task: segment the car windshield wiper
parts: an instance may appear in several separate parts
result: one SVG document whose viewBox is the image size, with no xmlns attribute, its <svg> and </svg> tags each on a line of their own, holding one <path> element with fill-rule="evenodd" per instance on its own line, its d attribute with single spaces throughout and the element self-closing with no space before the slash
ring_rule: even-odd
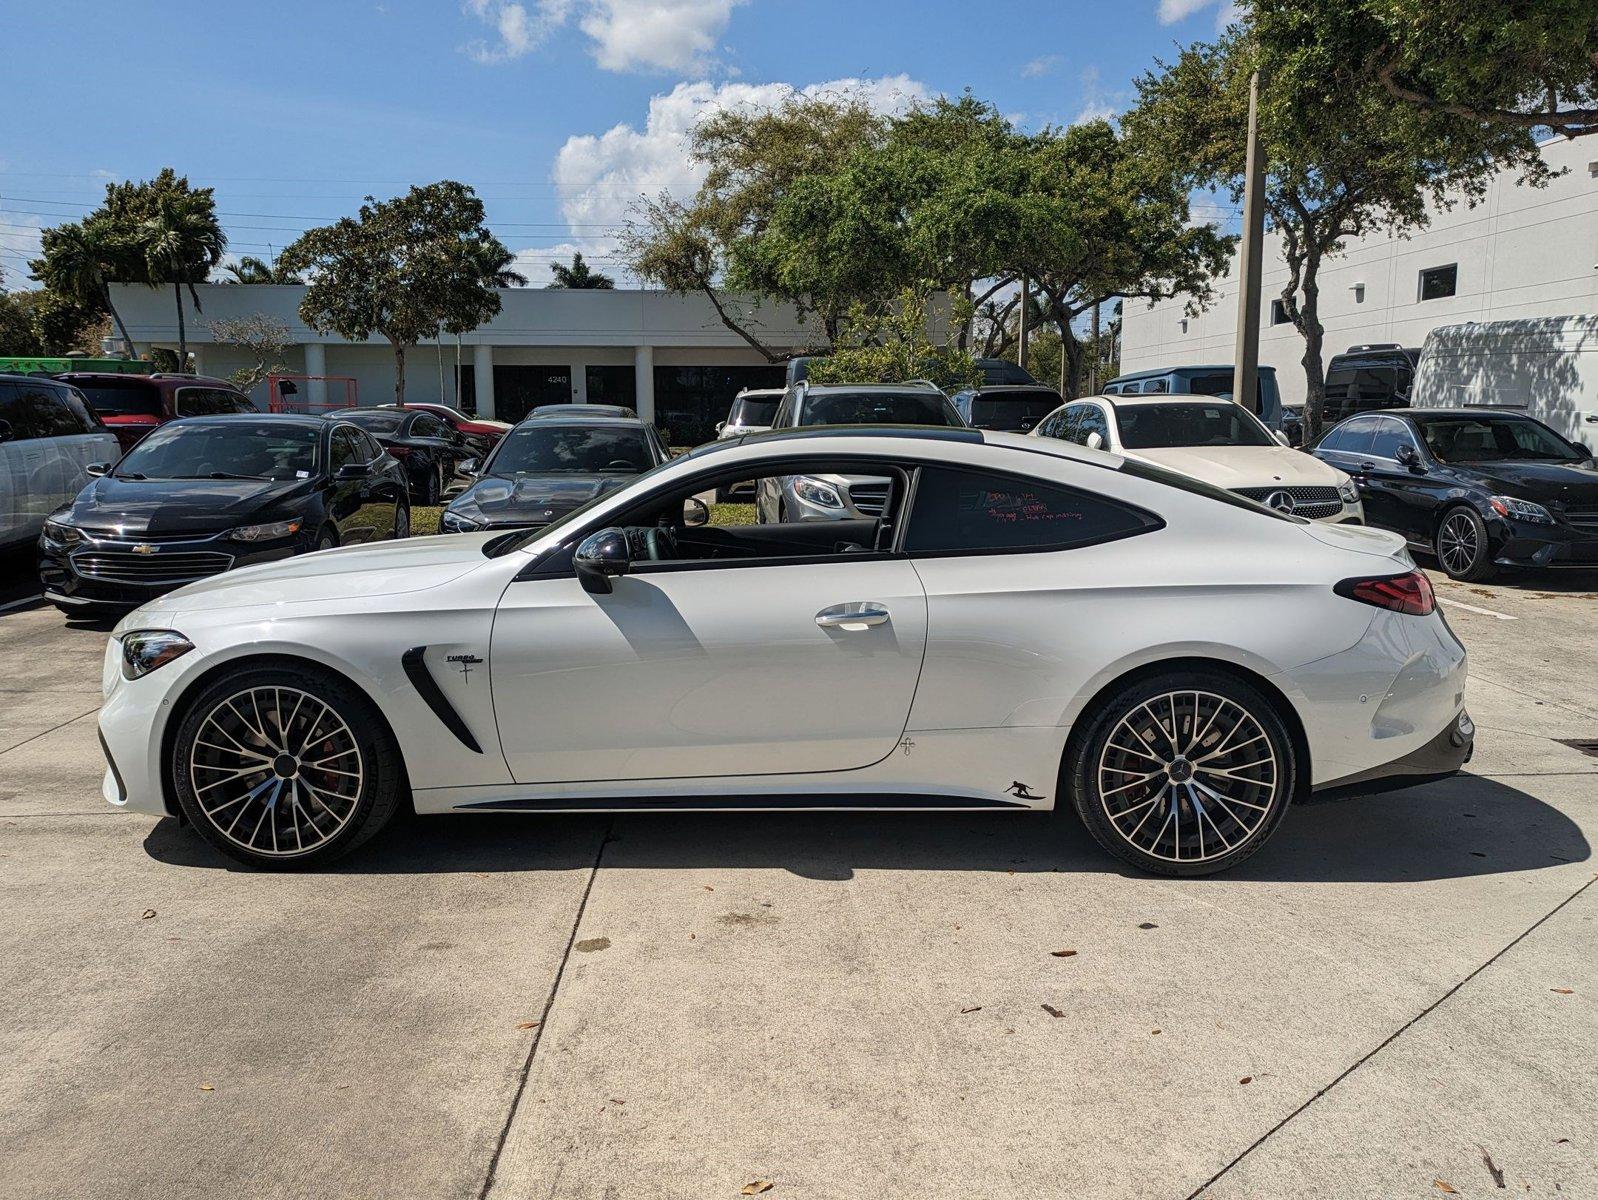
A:
<svg viewBox="0 0 1598 1200">
<path fill-rule="evenodd" d="M 144 474 L 136 472 L 113 472 L 114 478 L 136 481 L 145 481 L 149 478 Z"/>
<path fill-rule="evenodd" d="M 270 477 L 217 471 L 213 471 L 204 476 L 191 476 L 186 478 L 205 478 L 221 480 L 239 480 L 268 481 Z"/>
</svg>

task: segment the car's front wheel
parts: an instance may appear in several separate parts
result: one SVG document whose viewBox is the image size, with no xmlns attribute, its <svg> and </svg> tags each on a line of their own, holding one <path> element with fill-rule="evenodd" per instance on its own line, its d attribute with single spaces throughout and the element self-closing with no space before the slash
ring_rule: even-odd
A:
<svg viewBox="0 0 1598 1200">
<path fill-rule="evenodd" d="M 238 861 L 261 867 L 284 868 L 324 863 L 353 849 L 375 835 L 396 812 L 406 788 L 399 754 L 376 707 L 350 683 L 310 666 L 255 668 L 226 676 L 205 688 L 189 705 L 174 738 L 168 767 L 172 786 L 185 815 L 207 841 Z"/>
<path fill-rule="evenodd" d="M 1447 512 L 1439 523 L 1434 539 L 1434 550 L 1440 566 L 1451 578 L 1462 581 L 1479 582 L 1491 578 L 1495 573 L 1487 527 L 1481 516 L 1468 506 L 1460 505 Z"/>
<path fill-rule="evenodd" d="M 1074 740 L 1066 766 L 1066 784 L 1076 810 L 1091 834 L 1106 850 L 1147 871 L 1168 875 L 1203 875 L 1228 869 L 1255 853 L 1278 827 L 1294 792 L 1298 767 L 1293 742 L 1281 717 L 1263 695 L 1243 681 L 1224 674 L 1177 672 L 1131 683 L 1119 690 L 1093 715 L 1084 736 Z"/>
</svg>

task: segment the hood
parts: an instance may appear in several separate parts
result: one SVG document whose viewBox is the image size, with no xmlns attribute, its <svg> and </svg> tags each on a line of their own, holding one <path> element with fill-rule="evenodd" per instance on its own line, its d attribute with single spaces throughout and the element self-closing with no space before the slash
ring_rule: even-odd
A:
<svg viewBox="0 0 1598 1200">
<path fill-rule="evenodd" d="M 314 480 L 131 480 L 105 476 L 89 482 L 63 514 L 71 523 L 95 530 L 115 530 L 126 534 L 207 533 L 256 522 L 264 515 L 292 514 L 318 485 Z"/>
<path fill-rule="evenodd" d="M 480 479 L 448 505 L 449 510 L 470 519 L 492 525 L 543 525 L 598 497 L 626 486 L 636 479 L 636 475 L 560 474 L 520 476 L 514 479 L 491 477 Z"/>
<path fill-rule="evenodd" d="M 1345 474 L 1307 453 L 1282 446 L 1223 446 L 1165 447 L 1122 451 L 1127 457 L 1150 462 L 1229 490 L 1252 487 L 1289 486 L 1338 486 L 1348 478 Z"/>
<path fill-rule="evenodd" d="M 1574 502 L 1591 503 L 1598 502 L 1598 472 L 1592 466 L 1541 462 L 1504 461 L 1454 465 L 1448 468 L 1484 484 L 1496 492 L 1548 505 Z"/>
<path fill-rule="evenodd" d="M 413 592 L 439 586 L 487 562 L 481 549 L 490 534 L 425 537 L 334 549 L 232 570 L 187 585 L 146 604 L 136 612 L 140 619 L 186 611 L 350 599 Z"/>
</svg>

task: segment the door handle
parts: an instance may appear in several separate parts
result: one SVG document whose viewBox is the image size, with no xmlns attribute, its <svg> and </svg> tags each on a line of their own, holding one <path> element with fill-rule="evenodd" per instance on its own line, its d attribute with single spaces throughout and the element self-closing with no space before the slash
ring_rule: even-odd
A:
<svg viewBox="0 0 1598 1200">
<path fill-rule="evenodd" d="M 1377 468 L 1375 462 L 1365 461 L 1358 464 L 1358 470 L 1361 474 L 1372 472 Z"/>
<path fill-rule="evenodd" d="M 828 607 L 815 614 L 815 624 L 824 629 L 840 629 L 846 631 L 856 631 L 887 623 L 890 618 L 888 609 L 877 602 L 849 602 Z"/>
</svg>

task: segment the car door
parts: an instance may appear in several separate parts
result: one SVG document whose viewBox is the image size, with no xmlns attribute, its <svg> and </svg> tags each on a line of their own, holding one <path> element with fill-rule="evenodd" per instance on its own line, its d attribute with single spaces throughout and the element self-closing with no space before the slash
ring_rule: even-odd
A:
<svg viewBox="0 0 1598 1200">
<path fill-rule="evenodd" d="M 638 563 L 605 594 L 590 594 L 566 566 L 509 585 L 496 615 L 491 648 L 491 678 L 501 741 L 510 771 L 517 782 L 627 781 L 848 771 L 880 761 L 899 745 L 913 698 L 927 640 L 926 599 L 913 566 L 898 553 L 866 551 L 793 558 L 761 557 Z M 728 483 L 703 469 L 684 487 L 690 495 Z M 836 470 L 836 464 L 790 458 L 783 473 Z M 815 523 L 794 528 L 821 547 L 827 540 Z M 747 526 L 769 540 L 771 525 Z M 869 620 L 848 621 L 869 605 Z"/>
<path fill-rule="evenodd" d="M 1350 475 L 1359 491 L 1363 502 L 1367 501 L 1368 485 L 1368 472 L 1374 465 L 1369 453 L 1376 429 L 1375 418 L 1368 416 L 1358 416 L 1347 420 L 1325 433 L 1312 449 L 1313 455 Z"/>
<path fill-rule="evenodd" d="M 1400 533 L 1413 540 L 1428 541 L 1430 534 L 1430 515 L 1436 503 L 1437 486 L 1424 469 L 1415 470 L 1398 458 L 1401 447 L 1414 451 L 1418 460 L 1421 453 L 1407 426 L 1393 417 L 1370 417 L 1375 429 L 1368 455 L 1360 464 L 1364 473 L 1362 491 L 1367 522 Z"/>
<path fill-rule="evenodd" d="M 371 481 L 369 477 L 358 477 L 348 470 L 362 466 L 364 457 L 360 443 L 351 427 L 339 425 L 333 428 L 328 437 L 329 461 L 327 488 L 328 515 L 338 530 L 340 544 L 352 544 L 370 540 L 376 536 L 365 508 Z"/>
</svg>

